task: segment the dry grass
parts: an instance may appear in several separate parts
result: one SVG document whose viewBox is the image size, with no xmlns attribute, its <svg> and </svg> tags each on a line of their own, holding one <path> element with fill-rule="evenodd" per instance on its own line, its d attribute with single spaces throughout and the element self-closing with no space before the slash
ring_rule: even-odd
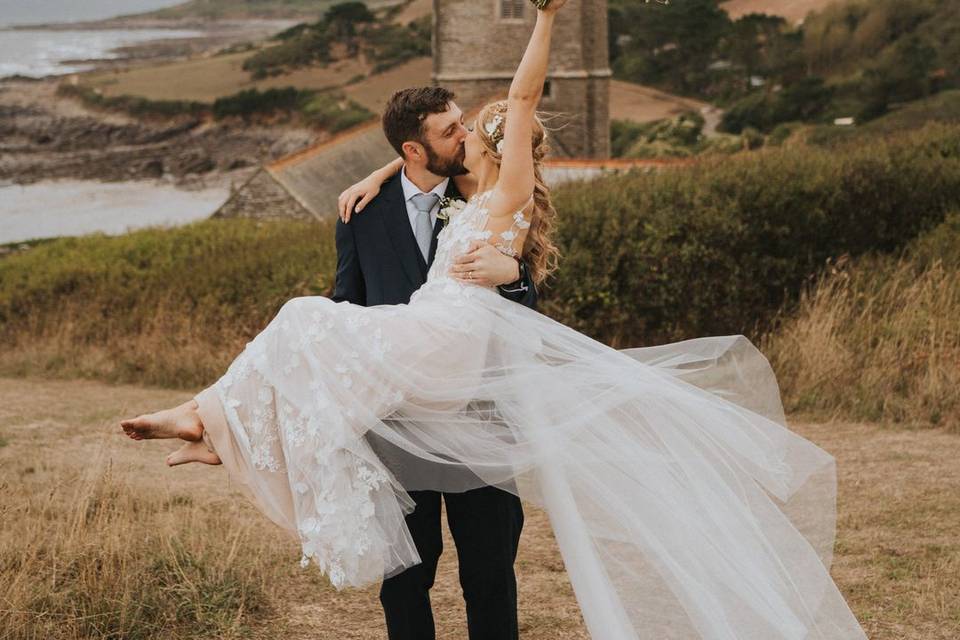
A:
<svg viewBox="0 0 960 640">
<path fill-rule="evenodd" d="M 336 593 L 315 570 L 300 570 L 296 543 L 269 523 L 230 486 L 221 467 L 165 468 L 162 457 L 176 445 L 159 441 L 134 443 L 119 435 L 119 417 L 184 401 L 190 393 L 80 381 L 0 378 L 0 519 L 0 637 L 4 640 L 98 638 L 284 638 L 288 640 L 380 640 L 385 634 L 376 588 Z M 838 457 L 840 473 L 839 532 L 834 575 L 872 640 L 952 640 L 960 635 L 960 545 L 954 533 L 960 525 L 960 438 L 940 430 L 892 431 L 861 423 L 800 424 L 794 427 Z M 521 637 L 527 640 L 587 640 L 579 612 L 544 514 L 529 506 L 518 561 Z M 457 581 L 454 546 L 448 536 L 433 597 L 439 638 L 465 638 L 465 615 Z"/>
<path fill-rule="evenodd" d="M 917 258 L 903 260 L 866 257 L 852 267 L 842 262 L 823 276 L 812 290 L 802 297 L 798 310 L 786 319 L 778 331 L 767 338 L 764 347 L 780 377 L 788 408 L 826 414 L 837 414 L 860 419 L 920 425 L 942 425 L 955 431 L 960 430 L 960 286 L 960 268 L 935 260 L 929 263 Z"/>
</svg>

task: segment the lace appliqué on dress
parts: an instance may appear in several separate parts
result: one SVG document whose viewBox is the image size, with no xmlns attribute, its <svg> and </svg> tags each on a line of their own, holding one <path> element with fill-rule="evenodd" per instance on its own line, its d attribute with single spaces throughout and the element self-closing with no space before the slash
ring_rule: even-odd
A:
<svg viewBox="0 0 960 640">
<path fill-rule="evenodd" d="M 385 473 L 362 459 L 355 451 L 359 418 L 352 409 L 339 410 L 336 389 L 349 391 L 363 375 L 363 364 L 369 359 L 356 352 L 330 368 L 330 375 L 314 377 L 309 383 L 311 405 L 306 416 L 271 383 L 278 376 L 304 375 L 308 350 L 335 337 L 337 331 L 370 333 L 371 340 L 356 340 L 356 344 L 378 361 L 393 348 L 380 326 L 373 326 L 365 308 L 355 307 L 357 313 L 349 315 L 312 311 L 307 329 L 301 333 L 284 316 L 296 306 L 296 298 L 287 303 L 270 326 L 246 347 L 215 385 L 228 422 L 255 469 L 273 474 L 286 474 L 292 493 L 302 551 L 301 565 L 306 567 L 312 559 L 337 589 L 377 575 L 384 532 L 380 531 L 375 516 L 377 503 L 384 499 L 380 492 L 394 492 Z M 404 398 L 398 390 L 380 389 L 389 405 L 397 405 Z M 281 346 L 285 362 L 278 373 L 275 363 L 277 346 Z"/>
</svg>

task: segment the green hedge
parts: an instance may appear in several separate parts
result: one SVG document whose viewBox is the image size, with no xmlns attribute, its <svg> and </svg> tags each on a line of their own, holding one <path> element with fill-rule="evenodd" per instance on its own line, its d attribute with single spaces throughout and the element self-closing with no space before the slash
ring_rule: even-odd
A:
<svg viewBox="0 0 960 640">
<path fill-rule="evenodd" d="M 609 179 L 602 185 L 569 185 L 555 192 L 560 217 L 559 241 L 564 253 L 559 272 L 544 296 L 544 309 L 555 317 L 598 338 L 620 345 L 649 344 L 701 335 L 756 332 L 763 329 L 782 305 L 796 298 L 804 283 L 835 255 L 894 250 L 944 219 L 945 211 L 960 204 L 960 127 L 932 126 L 894 141 L 831 152 L 813 148 L 772 149 L 720 160 L 706 160 L 693 167 L 656 174 L 633 174 Z"/>
<path fill-rule="evenodd" d="M 210 106 L 203 102 L 183 100 L 154 100 L 142 97 L 129 95 L 105 96 L 92 88 L 81 85 L 64 84 L 58 85 L 57 90 L 58 95 L 79 99 L 86 104 L 102 109 L 120 111 L 139 117 L 169 117 L 181 115 L 202 116 L 210 112 Z"/>
<path fill-rule="evenodd" d="M 79 376 L 181 388 L 196 387 L 214 380 L 249 339 L 266 324 L 288 298 L 300 295 L 327 295 L 331 290 L 335 265 L 332 225 L 286 221 L 281 223 L 212 219 L 171 229 L 146 229 L 110 238 L 101 234 L 53 240 L 0 259 L 0 370 L 7 375 Z"/>
</svg>

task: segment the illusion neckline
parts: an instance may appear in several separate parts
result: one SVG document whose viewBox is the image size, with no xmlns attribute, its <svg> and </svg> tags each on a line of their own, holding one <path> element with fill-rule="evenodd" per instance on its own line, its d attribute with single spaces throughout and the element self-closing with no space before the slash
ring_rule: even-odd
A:
<svg viewBox="0 0 960 640">
<path fill-rule="evenodd" d="M 477 192 L 469 198 L 468 203 L 475 200 L 479 200 L 481 196 L 487 195 L 493 192 L 493 188 L 486 190 Z"/>
</svg>

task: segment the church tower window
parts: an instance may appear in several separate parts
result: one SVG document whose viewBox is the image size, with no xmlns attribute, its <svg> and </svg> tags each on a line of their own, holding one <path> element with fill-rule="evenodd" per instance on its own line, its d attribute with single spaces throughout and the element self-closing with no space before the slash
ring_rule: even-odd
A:
<svg viewBox="0 0 960 640">
<path fill-rule="evenodd" d="M 525 8 L 528 0 L 497 0 L 499 7 L 499 15 L 501 20 L 523 20 L 525 17 Z"/>
</svg>

